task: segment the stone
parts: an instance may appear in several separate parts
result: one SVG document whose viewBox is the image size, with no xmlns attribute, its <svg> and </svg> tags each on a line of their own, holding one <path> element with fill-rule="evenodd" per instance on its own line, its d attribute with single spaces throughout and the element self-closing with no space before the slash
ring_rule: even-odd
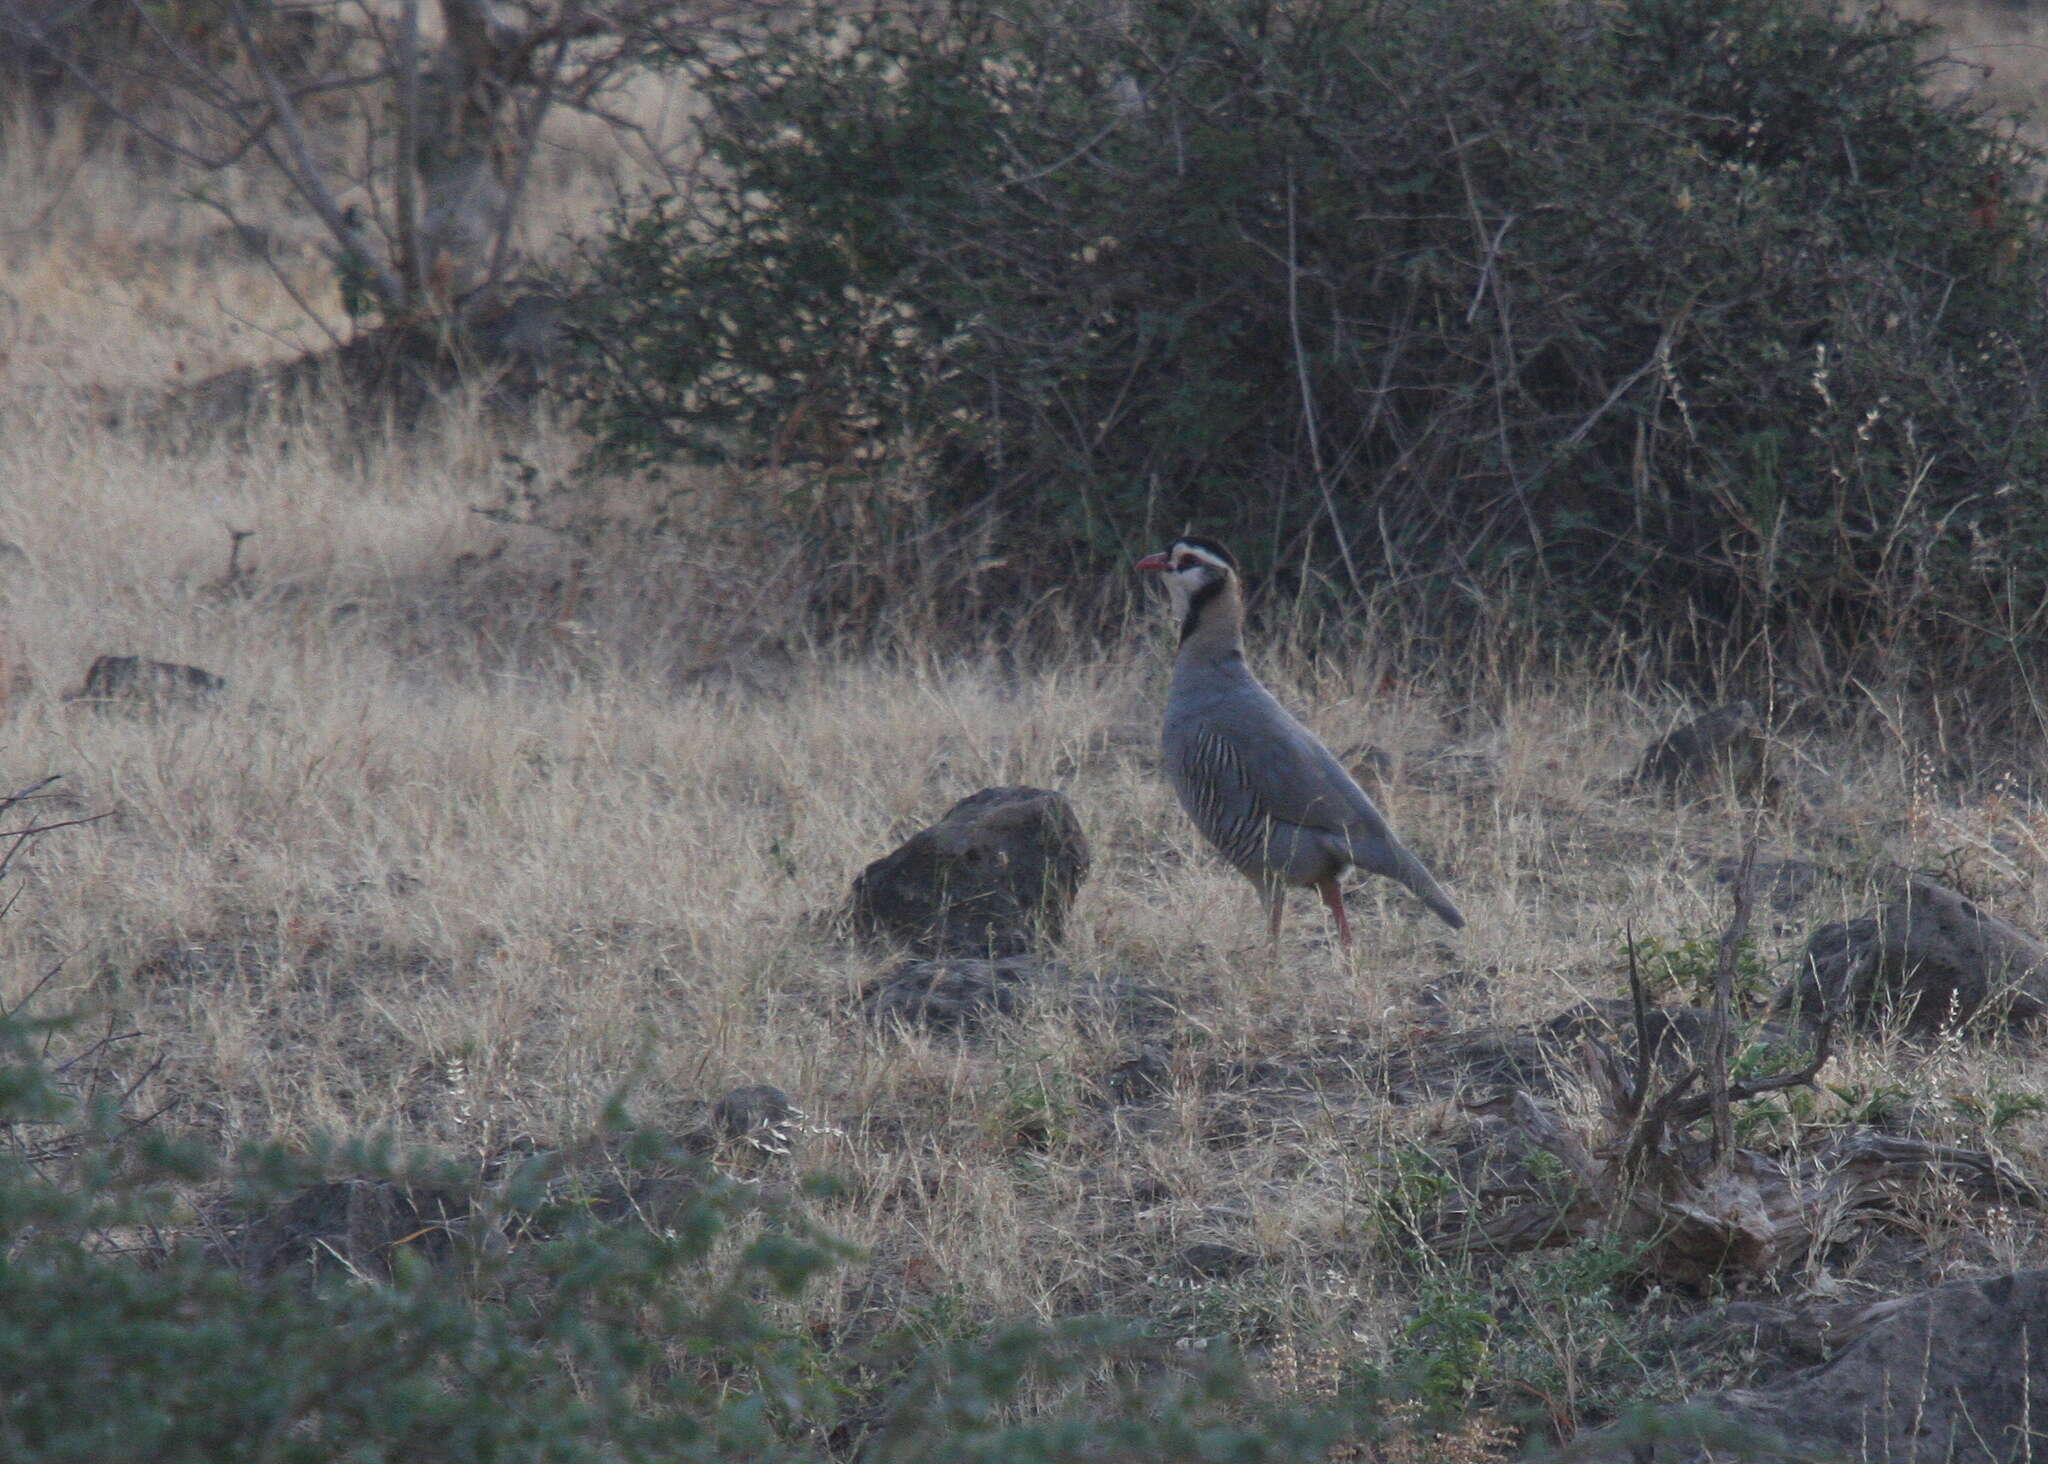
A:
<svg viewBox="0 0 2048 1464">
<path fill-rule="evenodd" d="M 1788 914 L 1812 896 L 1827 872 L 1810 861 L 1794 858 L 1760 857 L 1754 863 L 1751 879 L 1753 895 L 1781 914 Z M 1741 858 L 1728 856 L 1717 861 L 1713 869 L 1713 878 L 1717 884 L 1732 887 L 1740 876 Z"/>
<path fill-rule="evenodd" d="M 1639 1421 L 1574 1442 L 1570 1456 L 1587 1464 L 1707 1464 L 1713 1460 L 1883 1460 L 1890 1464 L 1992 1464 L 2048 1456 L 2048 1419 L 2041 1418 L 2038 1400 L 2048 1394 L 2048 1270 L 2032 1270 L 1951 1284 L 1856 1309 L 1830 1307 L 1820 1344 L 1833 1350 L 1831 1360 L 1758 1388 L 1730 1390 L 1696 1399 L 1684 1414 Z"/>
<path fill-rule="evenodd" d="M 226 679 L 195 666 L 157 661 L 141 657 L 101 655 L 91 664 L 81 689 L 66 699 L 105 707 L 156 708 L 174 704 L 195 705 L 210 699 L 226 689 Z"/>
<path fill-rule="evenodd" d="M 1090 849 L 1069 800 L 1059 792 L 1028 787 L 987 788 L 957 803 L 940 820 L 864 870 L 854 882 L 845 912 L 846 924 L 859 936 L 930 960 L 950 956 L 998 959 L 1028 953 L 1060 938 L 1068 909 L 1090 867 Z"/>
<path fill-rule="evenodd" d="M 1638 791 L 1659 792 L 1683 800 L 1703 799 L 1731 786 L 1740 797 L 1770 796 L 1777 781 L 1768 775 L 1768 741 L 1754 706 L 1745 700 L 1725 704 L 1670 732 L 1645 750 L 1631 780 Z"/>
<path fill-rule="evenodd" d="M 313 1183 L 251 1216 L 220 1215 L 217 1226 L 225 1257 L 246 1274 L 265 1278 L 301 1267 L 315 1274 L 343 1273 L 359 1278 L 386 1278 L 400 1246 L 439 1264 L 455 1255 L 457 1239 L 473 1225 L 469 1198 L 456 1190 L 351 1176 Z"/>
<path fill-rule="evenodd" d="M 1175 1014 L 1171 996 L 1158 989 L 1120 977 L 1073 973 L 1060 963 L 1027 956 L 1015 956 L 993 961 L 961 958 L 906 962 L 866 985 L 859 1000 L 868 1020 L 882 1026 L 900 1025 L 957 1035 L 979 1035 L 1000 1019 L 1016 1016 L 1032 1001 L 1062 1000 L 1079 1011 L 1131 1029 L 1158 1026 Z"/>
<path fill-rule="evenodd" d="M 993 961 L 967 959 L 909 962 L 866 986 L 859 1001 L 864 1014 L 877 1025 L 903 1024 L 952 1034 L 983 1031 L 993 1020 L 1014 1015 L 1020 1010 L 1025 988 L 1043 972 L 1042 962 L 1022 956 Z"/>
<path fill-rule="evenodd" d="M 1173 1067 L 1168 1055 L 1156 1046 L 1144 1045 L 1138 1052 L 1118 1064 L 1105 1075 L 1104 1085 L 1112 1101 L 1120 1105 L 1138 1103 L 1169 1094 L 1173 1087 Z"/>
<path fill-rule="evenodd" d="M 1902 1017 L 1909 1032 L 1922 1037 L 1967 1024 L 1982 1013 L 2013 1024 L 2037 1021 L 2048 1012 L 2048 946 L 1948 887 L 1919 875 L 1899 870 L 1886 884 L 1877 909 L 1857 919 L 1823 926 L 1811 936 L 1799 971 L 1777 997 L 1776 1008 L 1814 1019 L 1831 1004 L 1851 1023 L 1867 1026 Z"/>
<path fill-rule="evenodd" d="M 735 1088 L 716 1101 L 710 1112 L 710 1128 L 727 1158 L 756 1166 L 766 1161 L 789 1158 L 807 1115 L 793 1104 L 785 1092 L 773 1084 L 757 1083 Z"/>
<path fill-rule="evenodd" d="M 745 1083 L 711 1106 L 711 1128 L 729 1143 L 744 1145 L 770 1155 L 785 1155 L 799 1124 L 806 1115 L 788 1100 L 788 1094 L 772 1083 Z"/>
<path fill-rule="evenodd" d="M 733 1089 L 714 1104 L 711 1113 L 712 1126 L 727 1139 L 741 1139 L 765 1129 L 779 1128 L 801 1116 L 783 1090 L 771 1084 L 750 1084 Z"/>
<path fill-rule="evenodd" d="M 1222 1243 L 1205 1241 L 1191 1244 L 1184 1248 L 1177 1258 L 1180 1268 L 1194 1276 L 1207 1279 L 1222 1279 L 1241 1274 L 1259 1264 L 1259 1256 Z"/>
</svg>

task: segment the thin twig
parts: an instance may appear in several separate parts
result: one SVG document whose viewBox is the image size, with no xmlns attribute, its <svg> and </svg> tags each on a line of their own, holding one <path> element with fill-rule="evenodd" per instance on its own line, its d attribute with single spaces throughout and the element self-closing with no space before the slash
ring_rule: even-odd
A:
<svg viewBox="0 0 2048 1464">
<path fill-rule="evenodd" d="M 1727 1094 L 1729 1102 L 1743 1102 L 1773 1091 L 1810 1085 L 1832 1056 L 1832 1045 L 1839 1009 L 1830 1007 L 1824 1013 L 1816 1034 L 1813 1055 L 1806 1065 L 1799 1069 L 1748 1079 L 1731 1081 Z M 1689 1123 L 1710 1111 L 1707 1100 L 1702 1098 L 1674 1106 L 1671 1115 L 1672 1121 L 1679 1124 Z"/>
<path fill-rule="evenodd" d="M 252 66 L 278 116 L 279 128 L 285 139 L 284 156 L 266 139 L 264 149 L 279 163 L 297 191 L 316 212 L 346 256 L 372 278 L 386 309 L 395 308 L 404 298 L 403 286 L 387 265 L 366 256 L 345 213 L 319 171 L 295 107 L 277 75 L 264 58 L 243 6 L 232 3 L 228 9 L 238 38 L 242 42 Z"/>
<path fill-rule="evenodd" d="M 1718 1166 L 1734 1152 L 1730 1095 L 1733 980 L 1740 944 L 1748 932 L 1753 898 L 1753 878 L 1757 847 L 1754 829 L 1746 839 L 1734 889 L 1734 915 L 1720 939 L 1714 976 L 1712 1029 L 1710 1034 L 1707 1079 L 1712 1118 L 1712 1159 Z"/>
<path fill-rule="evenodd" d="M 319 328 L 337 352 L 344 347 L 344 341 L 327 323 L 325 318 L 290 277 L 271 249 L 265 247 L 263 258 L 273 277 L 303 314 Z M 217 210 L 238 230 L 246 227 L 230 205 L 203 193 L 187 192 L 186 198 Z"/>
<path fill-rule="evenodd" d="M 393 177 L 401 275 L 414 305 L 424 304 L 428 263 L 424 257 L 419 194 L 420 176 L 419 163 L 421 108 L 419 61 L 419 0 L 402 0 L 395 47 L 398 82 L 399 121 Z"/>
<path fill-rule="evenodd" d="M 1648 1093 L 1651 1067 L 1651 1048 L 1646 990 L 1640 974 L 1637 948 L 1633 938 L 1632 924 L 1625 924 L 1625 933 L 1630 991 L 1637 1045 L 1635 1070 L 1630 1092 L 1630 1118 L 1640 1115 Z"/>
<path fill-rule="evenodd" d="M 1312 383 L 1300 321 L 1295 167 L 1290 157 L 1287 167 L 1287 243 L 1286 270 L 1289 324 L 1302 403 L 1303 421 L 1317 484 L 1354 595 L 1363 599 L 1363 585 L 1331 489 L 1321 448 L 1321 429 L 1315 407 Z"/>
<path fill-rule="evenodd" d="M 0 813 L 17 803 L 41 796 L 41 791 L 50 785 L 61 780 L 65 775 L 55 774 L 43 778 L 10 795 L 0 796 Z"/>
<path fill-rule="evenodd" d="M 63 968 L 64 962 L 60 961 L 47 968 L 30 989 L 15 1003 L 0 1014 L 9 1019 L 15 1018 L 42 992 Z"/>
<path fill-rule="evenodd" d="M 13 838 L 14 842 L 0 858 L 0 876 L 4 876 L 16 856 L 32 836 L 57 830 L 91 824 L 112 816 L 110 811 L 82 818 L 41 825 L 34 825 L 20 830 L 0 831 L 0 839 Z"/>
</svg>

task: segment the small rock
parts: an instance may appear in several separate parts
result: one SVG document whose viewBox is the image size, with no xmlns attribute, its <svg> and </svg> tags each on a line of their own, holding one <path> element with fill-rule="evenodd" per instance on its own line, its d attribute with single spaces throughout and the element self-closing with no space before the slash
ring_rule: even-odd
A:
<svg viewBox="0 0 2048 1464">
<path fill-rule="evenodd" d="M 786 1125 L 798 1114 L 785 1092 L 772 1084 L 751 1084 L 736 1088 L 715 1102 L 711 1114 L 712 1125 L 725 1137 L 731 1139 L 744 1138 L 760 1130 Z"/>
<path fill-rule="evenodd" d="M 1203 1278 L 1220 1279 L 1239 1274 L 1255 1266 L 1260 1259 L 1255 1255 L 1218 1242 L 1198 1242 L 1185 1247 L 1177 1259 L 1181 1268 Z"/>
<path fill-rule="evenodd" d="M 195 666 L 157 661 L 135 656 L 102 656 L 93 661 L 81 689 L 65 699 L 109 707 L 152 708 L 175 704 L 196 705 L 226 690 L 226 679 Z"/>
<path fill-rule="evenodd" d="M 1068 907 L 1090 868 L 1090 849 L 1069 801 L 1059 792 L 1026 787 L 985 788 L 954 805 L 939 823 L 917 834 L 891 854 L 869 865 L 855 880 L 845 913 L 846 923 L 861 937 L 898 946 L 924 958 L 959 956 L 996 959 L 1024 954 L 1060 937 Z"/>
<path fill-rule="evenodd" d="M 1896 1464 L 2006 1464 L 2040 1454 L 2039 1400 L 2048 1388 L 2048 1271 L 2034 1270 L 1947 1284 L 1912 1297 L 1828 1310 L 1829 1361 L 1747 1387 L 1690 1399 L 1683 1414 L 1629 1423 L 1576 1441 L 1571 1455 L 1585 1464 L 1699 1464 L 1736 1458 L 1764 1460 L 1829 1458 L 1892 1461 Z"/>
<path fill-rule="evenodd" d="M 456 1191 L 379 1179 L 352 1177 L 321 1181 L 300 1190 L 253 1215 L 216 1214 L 216 1227 L 226 1258 L 248 1275 L 268 1277 L 302 1266 L 319 1273 L 344 1271 L 357 1277 L 386 1277 L 400 1248 L 440 1263 L 455 1253 L 454 1238 L 467 1230 L 472 1219 L 468 1197 Z"/>
<path fill-rule="evenodd" d="M 1902 871 L 1891 880 L 1876 911 L 1854 920 L 1822 926 L 1809 940 L 1800 971 L 1779 994 L 1776 1007 L 1813 1018 L 1831 1004 L 1852 1021 L 1866 1026 L 1903 1014 L 1908 1030 L 1920 1036 L 1962 1026 L 1986 1008 L 2015 1023 L 2036 1021 L 2048 1013 L 2048 946 L 1954 891 L 1927 878 Z"/>
<path fill-rule="evenodd" d="M 1138 1103 L 1170 1092 L 1173 1085 L 1172 1066 L 1166 1054 L 1156 1047 L 1146 1045 L 1136 1054 L 1111 1069 L 1104 1079 L 1104 1084 L 1112 1100 L 1119 1104 Z"/>
<path fill-rule="evenodd" d="M 1657 791 L 1682 799 L 1704 798 L 1731 786 L 1741 797 L 1770 796 L 1777 787 L 1767 768 L 1768 739 L 1762 729 L 1755 707 L 1745 700 L 1721 706 L 1676 729 L 1646 749 L 1633 776 L 1633 784 L 1639 791 Z"/>
<path fill-rule="evenodd" d="M 996 961 L 966 959 L 909 962 L 871 983 L 863 991 L 859 1003 L 869 1020 L 879 1025 L 901 1024 L 952 1033 L 980 1032 L 990 1020 L 1014 1015 L 1020 1008 L 1024 988 L 1042 974 L 1043 964 L 1033 957 L 1015 956 Z"/>
<path fill-rule="evenodd" d="M 1024 955 L 995 960 L 955 959 L 907 962 L 867 985 L 860 998 L 861 1009 L 870 1021 L 883 1026 L 899 1024 L 961 1035 L 979 1034 L 996 1020 L 1017 1015 L 1033 1000 L 1062 1000 L 1126 1027 L 1145 1029 L 1167 1020 L 1176 1010 L 1168 993 L 1118 976 L 1075 975 L 1058 963 Z"/>
<path fill-rule="evenodd" d="M 1806 900 L 1820 884 L 1826 872 L 1819 866 L 1803 859 L 1759 858 L 1755 862 L 1752 872 L 1752 891 L 1781 913 L 1789 913 Z M 1731 856 L 1720 859 L 1714 867 L 1714 878 L 1717 884 L 1732 886 L 1740 875 L 1741 859 Z"/>
<path fill-rule="evenodd" d="M 769 1158 L 787 1158 L 806 1114 L 794 1106 L 785 1092 L 771 1084 L 746 1084 L 727 1093 L 713 1105 L 710 1117 L 712 1130 L 736 1152 L 757 1162 Z"/>
</svg>

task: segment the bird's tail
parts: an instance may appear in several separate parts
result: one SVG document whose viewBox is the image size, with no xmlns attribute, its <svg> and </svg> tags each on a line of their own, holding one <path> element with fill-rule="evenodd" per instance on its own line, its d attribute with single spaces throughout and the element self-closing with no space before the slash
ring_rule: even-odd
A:
<svg viewBox="0 0 2048 1464">
<path fill-rule="evenodd" d="M 1459 909 L 1420 861 L 1410 854 L 1407 861 L 1412 868 L 1412 877 L 1402 880 L 1437 916 L 1453 929 L 1464 929 L 1468 923 Z"/>
<path fill-rule="evenodd" d="M 1453 929 L 1464 929 L 1467 923 L 1465 917 L 1420 859 L 1397 840 L 1360 840 L 1353 837 L 1352 848 L 1354 862 L 1368 871 L 1392 879 L 1410 889 L 1428 908 Z"/>
</svg>

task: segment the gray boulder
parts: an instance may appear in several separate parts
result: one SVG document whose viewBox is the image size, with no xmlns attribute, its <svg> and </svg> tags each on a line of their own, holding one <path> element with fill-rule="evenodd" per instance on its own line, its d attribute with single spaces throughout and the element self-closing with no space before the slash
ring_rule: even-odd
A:
<svg viewBox="0 0 2048 1464">
<path fill-rule="evenodd" d="M 1002 787 L 983 790 L 955 804 L 937 824 L 918 833 L 891 854 L 871 864 L 855 879 L 844 918 L 856 935 L 930 959 L 953 956 L 995 959 L 1027 953 L 1061 936 L 1067 911 L 1090 867 L 1091 853 L 1069 800 L 1059 792 L 1028 787 Z"/>
<path fill-rule="evenodd" d="M 1754 706 L 1745 700 L 1719 706 L 1695 720 L 1678 727 L 1646 749 L 1631 780 L 1638 791 L 1660 792 L 1681 800 L 1703 799 L 1730 787 L 1741 797 L 1772 796 L 1777 786 L 1768 769 L 1768 740 Z"/>
<path fill-rule="evenodd" d="M 1637 1421 L 1580 1441 L 1564 1455 L 1583 1464 L 1703 1464 L 1741 1459 L 1763 1464 L 1820 1459 L 1895 1464 L 2001 1464 L 2048 1456 L 2048 1414 L 2037 1401 L 2048 1396 L 2048 1270 L 2034 1270 L 1949 1285 L 1856 1309 L 1830 1308 L 1822 1344 L 1834 1349 L 1831 1360 L 1763 1388 L 1732 1390 L 1703 1398 L 1684 1413 Z"/>
<path fill-rule="evenodd" d="M 1124 1028 L 1148 1028 L 1170 1019 L 1175 1010 L 1171 997 L 1157 988 L 1116 976 L 1073 972 L 1061 963 L 1028 956 L 1014 956 L 996 960 L 958 958 L 906 962 L 868 984 L 860 998 L 861 1011 L 876 1025 L 915 1027 L 953 1035 L 979 1035 L 1000 1019 L 1019 1015 L 1030 1002 L 1060 1002 L 1081 1013 Z"/>
<path fill-rule="evenodd" d="M 2048 1014 L 2048 945 L 1934 880 L 1900 870 L 1888 881 L 1876 910 L 1857 919 L 1823 926 L 1811 936 L 1799 972 L 1779 995 L 1777 1006 L 1813 1017 L 1828 1005 L 1840 1010 L 1848 1021 L 1868 1025 L 1896 1016 L 1917 1036 L 1964 1025 L 1981 1014 L 2011 1022 L 2033 1022 Z"/>
<path fill-rule="evenodd" d="M 102 655 L 91 664 L 81 689 L 66 699 L 106 708 L 116 706 L 144 709 L 174 705 L 194 705 L 212 698 L 225 689 L 226 679 L 198 667 L 131 656 Z"/>
</svg>

